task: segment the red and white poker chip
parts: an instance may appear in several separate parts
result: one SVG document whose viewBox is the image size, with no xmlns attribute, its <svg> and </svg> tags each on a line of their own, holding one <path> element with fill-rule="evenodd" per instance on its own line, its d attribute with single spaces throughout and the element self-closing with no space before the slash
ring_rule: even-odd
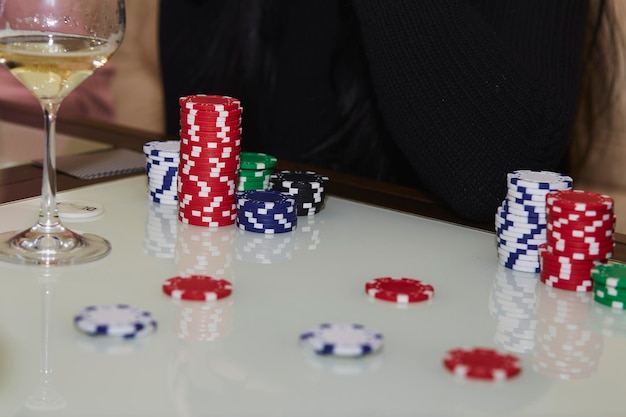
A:
<svg viewBox="0 0 626 417">
<path fill-rule="evenodd" d="M 232 285 L 229 281 L 222 279 L 215 279 L 209 276 L 199 275 L 193 275 L 188 277 L 184 277 L 178 276 L 167 279 L 162 286 L 163 292 L 174 299 L 196 301 L 212 301 L 224 298 L 232 294 Z"/>
<path fill-rule="evenodd" d="M 241 102 L 237 98 L 221 95 L 211 95 L 197 94 L 195 95 L 185 96 L 179 98 L 179 104 L 181 108 L 189 109 L 213 111 L 224 111 L 241 109 Z"/>
<path fill-rule="evenodd" d="M 233 109 L 227 110 L 218 110 L 206 108 L 190 108 L 180 107 L 180 117 L 188 117 L 217 118 L 232 118 L 241 117 L 243 110 L 242 108 Z"/>
<path fill-rule="evenodd" d="M 522 369 L 522 364 L 518 357 L 512 354 L 499 352 L 495 349 L 483 347 L 475 347 L 473 348 L 458 348 L 450 350 L 446 353 L 443 359 L 443 364 L 445 368 L 458 377 L 469 379 L 474 379 L 490 381 L 502 381 L 512 379 L 521 373 Z"/>
<path fill-rule="evenodd" d="M 546 203 L 554 207 L 559 207 L 566 210 L 570 210 L 578 212 L 584 212 L 589 210 L 608 211 L 613 210 L 614 204 L 613 198 L 607 195 L 598 193 L 581 190 L 561 190 L 557 191 L 552 191 L 546 194 Z"/>
<path fill-rule="evenodd" d="M 582 292 L 588 292 L 592 291 L 593 285 L 585 281 L 578 283 L 570 283 L 566 280 L 562 280 L 557 278 L 553 276 L 546 276 L 541 272 L 540 278 L 541 282 L 550 287 L 569 291 Z"/>
<path fill-rule="evenodd" d="M 423 283 L 422 281 L 410 278 L 405 278 L 381 277 L 368 281 L 365 285 L 365 291 L 370 297 L 381 300 L 404 304 L 425 301 L 431 299 L 434 294 L 434 289 L 432 285 Z"/>
</svg>

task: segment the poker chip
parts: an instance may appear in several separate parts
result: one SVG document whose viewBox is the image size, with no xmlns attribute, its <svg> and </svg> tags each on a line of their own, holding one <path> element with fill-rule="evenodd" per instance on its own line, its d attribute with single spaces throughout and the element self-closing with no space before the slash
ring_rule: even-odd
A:
<svg viewBox="0 0 626 417">
<path fill-rule="evenodd" d="M 293 196 L 296 202 L 297 216 L 309 216 L 314 215 L 319 212 L 323 208 L 325 200 L 325 188 L 329 180 L 328 177 L 317 173 L 313 171 L 297 171 L 281 170 L 270 175 L 270 189 L 276 191 L 289 194 Z"/>
<path fill-rule="evenodd" d="M 591 271 L 591 276 L 593 280 L 593 285 L 594 301 L 614 309 L 622 310 L 626 309 L 626 265 L 615 263 L 610 263 L 602 265 L 597 265 Z"/>
<path fill-rule="evenodd" d="M 572 187 L 573 181 L 571 177 L 557 173 L 548 171 L 524 170 L 518 170 L 508 174 L 507 177 L 509 183 L 513 185 L 520 186 L 535 190 L 545 190 L 568 189 Z"/>
<path fill-rule="evenodd" d="M 271 190 L 251 190 L 237 193 L 237 207 L 236 224 L 241 230 L 258 233 L 269 234 L 285 233 L 295 231 L 297 224 L 297 214 L 295 208 L 295 199 L 290 195 Z"/>
<path fill-rule="evenodd" d="M 255 170 L 264 170 L 271 169 L 275 167 L 277 163 L 277 158 L 273 156 L 264 153 L 246 152 L 242 152 L 241 157 L 242 157 L 241 166 L 242 169 Z"/>
<path fill-rule="evenodd" d="M 408 278 L 402 278 L 385 277 L 381 278 L 376 278 L 365 283 L 365 291 L 370 297 L 381 300 L 404 304 L 425 301 L 431 299 L 434 294 L 434 289 L 431 285 L 423 283 L 419 280 Z"/>
<path fill-rule="evenodd" d="M 218 228 L 234 224 L 236 219 L 235 193 L 237 187 L 241 156 L 241 104 L 238 99 L 227 96 L 197 94 L 181 97 L 179 101 L 180 109 L 180 161 L 177 174 L 176 194 L 178 202 L 178 219 L 181 223 L 212 228 Z"/>
<path fill-rule="evenodd" d="M 152 141 L 146 142 L 143 146 L 144 155 L 146 156 L 146 173 L 148 180 L 148 195 L 151 201 L 159 204 L 170 205 L 177 205 L 177 199 L 176 190 L 179 161 L 180 145 L 179 141 L 170 140 L 168 141 Z"/>
<path fill-rule="evenodd" d="M 61 201 L 57 202 L 57 209 L 59 216 L 63 219 L 83 219 L 101 216 L 104 212 L 104 208 L 102 204 L 97 202 L 84 200 L 68 200 L 66 201 Z"/>
<path fill-rule="evenodd" d="M 564 190 L 550 192 L 546 199 L 548 204 L 566 210 L 572 210 L 578 212 L 585 212 L 589 210 L 608 211 L 613 210 L 614 201 L 610 196 L 603 194 L 581 190 Z"/>
<path fill-rule="evenodd" d="M 507 195 L 498 209 L 495 218 L 495 229 L 497 241 L 497 251 L 500 264 L 508 268 L 522 272 L 536 273 L 540 272 L 539 245 L 545 243 L 547 238 L 547 226 L 546 195 L 555 190 L 567 190 L 572 188 L 572 177 L 549 171 L 518 170 L 507 174 Z"/>
<path fill-rule="evenodd" d="M 609 264 L 597 265 L 591 269 L 591 276 L 594 281 L 595 282 L 605 287 L 616 288 L 622 288 L 626 289 L 626 265 L 619 263 L 607 263 Z"/>
<path fill-rule="evenodd" d="M 222 279 L 215 279 L 209 276 L 196 275 L 186 277 L 178 276 L 167 279 L 162 286 L 163 292 L 167 295 L 175 299 L 193 301 L 212 301 L 221 299 L 229 296 L 232 292 L 232 285 L 229 281 Z"/>
<path fill-rule="evenodd" d="M 340 323 L 324 323 L 310 329 L 302 333 L 299 338 L 301 345 L 309 349 L 313 352 L 319 355 L 328 355 L 344 357 L 359 357 L 371 354 L 380 350 L 383 345 L 383 335 L 377 331 L 360 324 Z"/>
<path fill-rule="evenodd" d="M 592 292 L 592 271 L 599 265 L 605 264 L 611 256 L 614 249 L 614 234 L 615 222 L 612 198 L 606 195 L 587 191 L 571 190 L 553 190 L 546 194 L 547 231 L 546 238 L 546 245 L 542 247 L 541 258 L 542 268 L 540 281 L 551 287 L 574 292 Z"/>
<path fill-rule="evenodd" d="M 270 181 L 270 176 L 277 162 L 277 158 L 271 155 L 262 153 L 248 152 L 241 152 L 241 168 L 239 172 L 239 177 L 237 191 L 260 190 L 265 190 L 269 189 Z"/>
<path fill-rule="evenodd" d="M 109 304 L 107 305 L 88 306 L 78 313 L 74 318 L 74 323 L 77 329 L 86 334 L 93 336 L 105 336 L 126 339 L 132 339 L 142 337 L 155 331 L 157 327 L 157 322 L 151 313 L 125 304 Z"/>
<path fill-rule="evenodd" d="M 449 350 L 443 358 L 443 364 L 445 368 L 458 377 L 469 379 L 475 379 L 493 381 L 501 381 L 508 380 L 520 374 L 522 370 L 522 366 L 521 362 L 515 355 L 507 353 L 502 353 L 492 348 L 480 347 L 472 348 L 460 348 Z"/>
<path fill-rule="evenodd" d="M 626 301 L 626 288 L 621 288 L 607 287 L 597 283 L 595 283 L 594 288 L 594 295 L 604 298 L 611 298 L 618 301 Z"/>
<path fill-rule="evenodd" d="M 180 97 L 179 100 L 179 104 L 181 108 L 197 110 L 212 111 L 222 111 L 241 110 L 241 102 L 237 99 L 232 97 L 220 95 L 213 95 L 195 94 L 195 95 Z"/>
</svg>

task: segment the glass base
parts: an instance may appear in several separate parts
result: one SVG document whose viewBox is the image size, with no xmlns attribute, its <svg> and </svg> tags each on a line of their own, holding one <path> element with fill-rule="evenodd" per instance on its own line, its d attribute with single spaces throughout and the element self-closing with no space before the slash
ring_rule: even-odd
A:
<svg viewBox="0 0 626 417">
<path fill-rule="evenodd" d="M 52 232 L 41 232 L 35 227 L 21 232 L 7 232 L 0 234 L 0 261 L 22 264 L 47 265 L 65 265 L 87 263 L 103 258 L 111 251 L 111 245 L 107 240 L 96 235 L 88 234 L 81 235 L 63 227 L 59 230 Z"/>
</svg>

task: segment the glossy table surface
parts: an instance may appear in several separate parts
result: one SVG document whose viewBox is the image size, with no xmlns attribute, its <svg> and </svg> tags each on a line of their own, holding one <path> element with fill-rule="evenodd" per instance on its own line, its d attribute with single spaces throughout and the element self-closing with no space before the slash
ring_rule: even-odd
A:
<svg viewBox="0 0 626 417">
<path fill-rule="evenodd" d="M 67 223 L 72 229 L 102 235 L 112 242 L 112 254 L 99 261 L 78 267 L 40 268 L 0 264 L 2 279 L 0 329 L 0 415 L 107 416 L 512 416 L 623 416 L 626 387 L 626 316 L 593 303 L 588 296 L 547 288 L 532 274 L 515 273 L 498 267 L 493 233 L 329 196 L 324 211 L 310 218 L 300 218 L 296 232 L 268 237 L 228 227 L 211 230 L 176 223 L 176 208 L 147 202 L 145 177 L 136 176 L 59 193 L 59 200 L 91 200 L 104 204 L 105 214 L 91 221 Z M 151 311 L 159 322 L 158 331 L 139 340 L 119 342 L 86 336 L 74 329 L 73 316 L 86 305 L 125 303 Z M 321 322 L 362 323 L 385 334 L 383 351 L 369 357 L 341 359 L 311 355 L 297 342 L 300 333 Z M 517 379 L 497 384 L 458 380 L 444 369 L 441 358 L 448 349 L 460 346 L 487 346 L 514 351 L 523 360 L 524 370 Z M 214 303 L 175 302 L 161 292 L 162 281 L 182 273 L 204 273 L 231 280 L 235 288 L 231 297 Z M 436 293 L 432 301 L 403 309 L 387 303 L 370 301 L 363 288 L 366 281 L 379 276 L 412 277 L 433 284 Z M 37 214 L 36 198 L 0 205 L 0 231 L 29 227 Z M 523 337 L 510 332 L 513 321 L 505 299 L 528 312 Z M 557 365 L 559 349 L 565 350 L 568 363 Z M 210 327 L 212 341 L 203 340 Z"/>
<path fill-rule="evenodd" d="M 457 218 L 426 195 L 401 187 L 326 172 L 331 178 L 326 208 L 314 217 L 301 219 L 294 233 L 266 237 L 232 228 L 208 229 L 186 226 L 175 221 L 176 207 L 148 203 L 145 177 L 140 175 L 86 181 L 59 174 L 59 201 L 88 200 L 104 204 L 104 215 L 87 221 L 65 221 L 76 231 L 100 234 L 112 242 L 112 254 L 88 265 L 47 269 L 0 263 L 0 365 L 0 415 L 5 416 L 137 417 L 244 416 L 625 416 L 626 383 L 626 314 L 595 304 L 587 294 L 576 294 L 544 287 L 535 276 L 499 268 L 491 225 L 475 225 Z M 300 333 L 321 322 L 359 322 L 385 334 L 383 351 L 366 358 L 340 359 L 311 355 L 297 342 Z M 137 341 L 117 341 L 83 335 L 73 326 L 73 318 L 84 306 L 124 302 L 152 312 L 160 323 L 157 331 Z M 487 346 L 514 353 L 523 360 L 523 372 L 516 379 L 498 384 L 459 380 L 445 370 L 441 363 L 446 350 L 461 346 Z M 37 215 L 41 170 L 28 164 L 11 164 L 0 173 L 0 231 L 27 228 Z M 162 282 L 173 275 L 203 273 L 233 281 L 233 296 L 214 303 L 175 302 L 161 292 Z M 433 284 L 436 294 L 430 302 L 404 308 L 370 300 L 364 292 L 364 282 L 379 276 L 411 277 Z M 72 146 L 119 146 L 137 150 L 154 135 L 90 122 L 72 121 L 58 125 Z M 23 118 L 22 111 L 0 106 L 0 118 Z M 616 258 L 624 260 L 623 234 L 617 236 Z M 9 125 L 10 131 L 31 132 L 29 128 Z M 281 160 L 281 168 L 298 167 Z"/>
</svg>

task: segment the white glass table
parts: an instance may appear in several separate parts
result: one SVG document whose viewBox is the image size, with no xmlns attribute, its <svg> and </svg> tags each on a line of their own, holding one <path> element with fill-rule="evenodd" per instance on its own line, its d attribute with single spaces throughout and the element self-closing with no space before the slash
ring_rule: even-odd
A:
<svg viewBox="0 0 626 417">
<path fill-rule="evenodd" d="M 96 263 L 48 270 L 0 263 L 0 416 L 48 415 L 69 417 L 280 416 L 623 416 L 626 412 L 626 316 L 594 303 L 588 296 L 547 288 L 532 274 L 515 273 L 498 267 L 493 233 L 329 196 L 324 211 L 311 218 L 300 218 L 296 232 L 269 238 L 228 227 L 215 230 L 184 226 L 171 219 L 177 208 L 148 203 L 145 177 L 137 176 L 59 193 L 59 201 L 90 200 L 104 204 L 104 215 L 89 221 L 67 223 L 74 229 L 103 236 L 112 242 L 112 254 Z M 73 316 L 85 306 L 123 302 L 151 311 L 158 319 L 158 331 L 139 340 L 116 341 L 82 335 L 73 327 Z M 321 322 L 355 322 L 377 329 L 385 335 L 383 350 L 372 356 L 354 359 L 313 356 L 298 344 L 298 334 Z M 498 384 L 458 380 L 441 365 L 445 350 L 461 346 L 484 346 L 513 351 L 523 360 L 523 372 L 515 379 Z M 165 279 L 183 273 L 203 273 L 230 280 L 235 285 L 232 296 L 214 303 L 175 302 L 160 289 Z M 436 296 L 429 302 L 406 308 L 370 300 L 363 290 L 366 281 L 381 276 L 411 277 L 433 284 Z M 0 231 L 30 226 L 38 209 L 37 198 L 0 205 Z M 510 314 L 518 308 L 531 315 L 526 321 L 515 321 Z M 566 354 L 557 353 L 567 343 Z"/>
</svg>

